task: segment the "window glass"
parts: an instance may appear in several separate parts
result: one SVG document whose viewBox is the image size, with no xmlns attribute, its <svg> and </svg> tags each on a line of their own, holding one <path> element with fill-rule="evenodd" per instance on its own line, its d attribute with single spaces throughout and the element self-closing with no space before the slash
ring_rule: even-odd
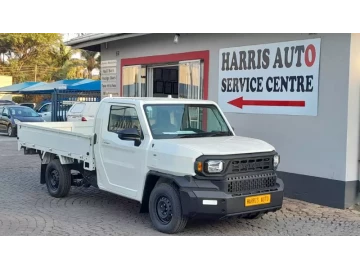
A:
<svg viewBox="0 0 360 270">
<path fill-rule="evenodd" d="M 164 104 L 156 104 L 152 105 L 145 105 L 144 108 L 148 123 L 150 127 L 152 134 L 155 139 L 183 138 L 194 137 L 232 136 L 233 135 L 216 106 L 205 104 L 174 104 L 170 105 Z"/>
<path fill-rule="evenodd" d="M 81 103 L 82 104 L 76 104 L 72 107 L 71 112 L 74 113 L 80 113 L 84 110 L 85 104 Z"/>
<path fill-rule="evenodd" d="M 10 112 L 12 116 L 27 117 L 39 117 L 41 116 L 32 109 L 28 107 L 22 106 L 20 107 L 14 107 L 10 108 Z"/>
<path fill-rule="evenodd" d="M 136 128 L 139 132 L 141 135 L 141 128 L 138 116 L 135 108 L 131 107 L 121 106 L 112 105 L 110 111 L 108 127 L 108 131 L 112 132 L 117 133 L 122 130 L 132 128 Z"/>
<path fill-rule="evenodd" d="M 50 112 L 51 110 L 51 104 L 46 104 L 48 105 L 43 106 L 41 110 L 41 112 Z"/>
</svg>

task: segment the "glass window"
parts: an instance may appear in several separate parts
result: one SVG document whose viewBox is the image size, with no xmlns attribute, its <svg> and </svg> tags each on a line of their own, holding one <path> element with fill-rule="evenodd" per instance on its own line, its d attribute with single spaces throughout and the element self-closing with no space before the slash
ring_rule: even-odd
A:
<svg viewBox="0 0 360 270">
<path fill-rule="evenodd" d="M 45 105 L 41 108 L 41 112 L 51 112 L 51 104 L 47 104 Z"/>
<path fill-rule="evenodd" d="M 117 133 L 122 130 L 132 128 L 136 128 L 139 132 L 142 135 L 140 123 L 135 107 L 119 106 L 113 105 L 112 107 L 111 105 L 108 127 L 108 131 L 111 132 Z"/>
<path fill-rule="evenodd" d="M 12 107 L 9 109 L 12 116 L 27 117 L 39 117 L 41 116 L 32 109 L 28 107 L 22 106 L 20 107 Z"/>
<path fill-rule="evenodd" d="M 126 97 L 145 97 L 146 95 L 146 68 L 139 65 L 137 66 L 127 66 L 123 67 L 122 72 L 123 96 Z"/>
<path fill-rule="evenodd" d="M 170 105 L 164 104 L 158 104 L 154 105 L 144 105 L 144 108 L 149 125 L 154 139 L 188 138 L 193 137 L 231 136 L 233 135 L 216 106 L 205 104 L 174 104 Z"/>
<path fill-rule="evenodd" d="M 81 104 L 76 104 L 72 107 L 71 112 L 74 113 L 80 113 L 84 110 L 85 106 L 85 104 L 83 103 L 79 103 Z"/>
</svg>

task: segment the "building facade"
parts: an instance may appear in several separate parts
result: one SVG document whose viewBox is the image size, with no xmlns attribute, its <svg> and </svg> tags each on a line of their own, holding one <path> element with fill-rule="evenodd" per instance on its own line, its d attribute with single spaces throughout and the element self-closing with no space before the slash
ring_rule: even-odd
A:
<svg viewBox="0 0 360 270">
<path fill-rule="evenodd" d="M 74 47 L 101 52 L 101 75 L 103 96 L 144 96 L 184 98 L 209 99 L 218 102 L 234 128 L 237 135 L 259 138 L 275 146 L 281 157 L 281 161 L 278 174 L 285 182 L 285 196 L 332 207 L 347 208 L 359 202 L 359 184 L 360 50 L 360 35 L 356 34 L 147 34 L 113 34 L 94 34 L 70 40 L 67 44 Z"/>
</svg>

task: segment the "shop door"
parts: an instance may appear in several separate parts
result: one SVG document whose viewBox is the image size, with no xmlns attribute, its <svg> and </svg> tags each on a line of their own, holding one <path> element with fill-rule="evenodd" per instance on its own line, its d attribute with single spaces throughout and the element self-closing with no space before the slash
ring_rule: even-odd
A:
<svg viewBox="0 0 360 270">
<path fill-rule="evenodd" d="M 122 75 L 123 95 L 125 97 L 146 97 L 146 69 L 144 66 L 138 65 L 134 65 L 136 66 L 127 66 L 123 67 L 122 71 Z"/>
<path fill-rule="evenodd" d="M 201 60 L 194 60 L 192 61 L 185 61 L 179 62 L 179 88 L 178 92 L 179 94 L 179 98 L 194 99 L 203 99 L 203 74 L 202 76 L 203 70 Z M 199 128 L 203 125 L 201 120 L 203 117 L 200 112 L 198 108 L 192 108 L 189 111 L 190 119 L 190 123 L 191 127 L 195 128 Z"/>
</svg>

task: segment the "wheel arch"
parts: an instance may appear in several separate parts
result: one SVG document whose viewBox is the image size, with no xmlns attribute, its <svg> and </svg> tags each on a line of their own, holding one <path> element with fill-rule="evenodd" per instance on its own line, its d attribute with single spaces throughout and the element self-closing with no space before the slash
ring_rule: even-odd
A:
<svg viewBox="0 0 360 270">
<path fill-rule="evenodd" d="M 148 207 L 149 205 L 149 201 L 150 195 L 155 186 L 160 184 L 163 183 L 170 183 L 174 184 L 177 188 L 188 187 L 197 187 L 197 186 L 194 181 L 192 181 L 190 176 L 176 176 L 155 171 L 149 171 L 146 176 L 143 192 L 140 211 L 142 213 L 148 213 L 149 209 Z"/>
</svg>

